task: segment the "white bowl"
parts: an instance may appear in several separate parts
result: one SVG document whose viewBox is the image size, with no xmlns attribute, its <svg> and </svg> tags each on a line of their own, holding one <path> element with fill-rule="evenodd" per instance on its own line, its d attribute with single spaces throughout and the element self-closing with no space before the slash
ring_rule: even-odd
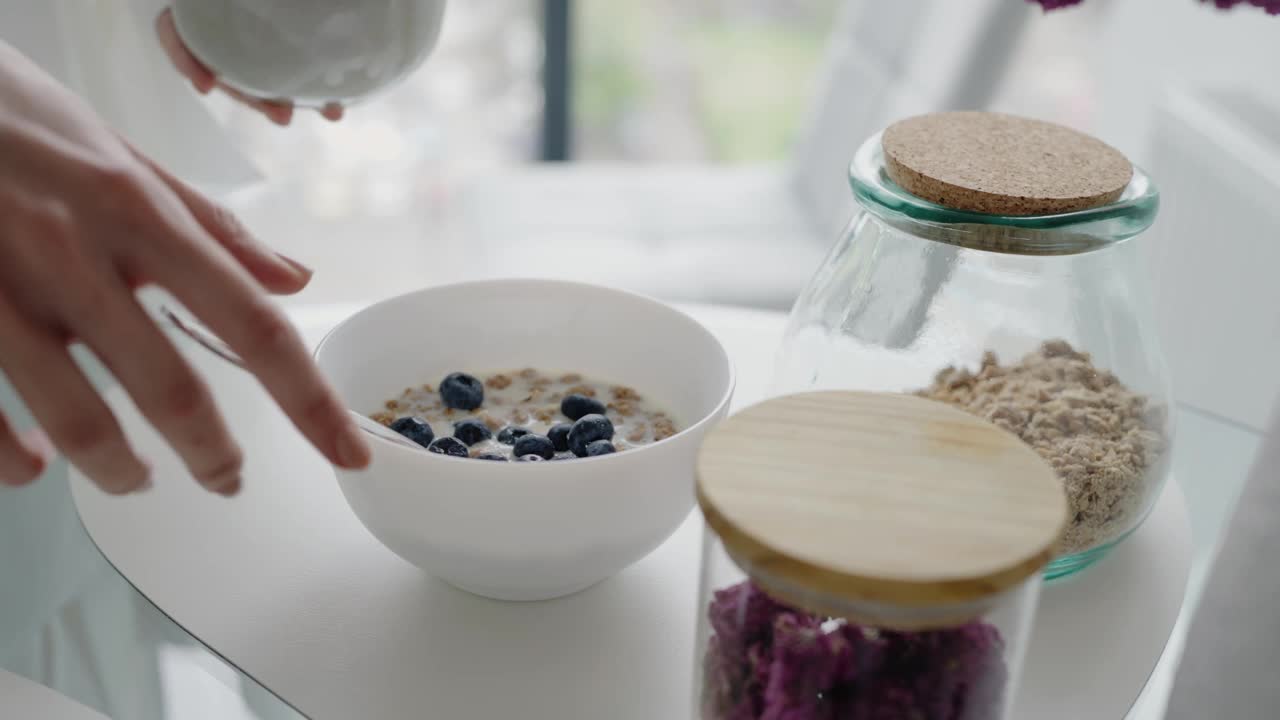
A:
<svg viewBox="0 0 1280 720">
<path fill-rule="evenodd" d="M 574 593 L 611 576 L 648 554 L 671 534 L 693 507 L 695 455 L 707 430 L 726 414 L 734 386 L 734 373 L 726 352 L 710 332 L 688 316 L 652 299 L 603 287 L 544 280 L 493 280 L 429 288 L 377 303 L 348 318 L 327 336 L 316 351 L 318 363 L 350 408 L 370 412 L 407 387 L 437 382 L 451 371 L 477 372 L 524 367 L 579 372 L 589 378 L 629 385 L 673 416 L 682 432 L 663 441 L 611 455 L 547 463 L 501 463 L 431 454 L 374 437 L 372 466 L 362 472 L 337 471 L 339 484 L 356 517 L 389 549 L 431 574 L 471 593 L 502 600 L 542 600 Z"/>
</svg>

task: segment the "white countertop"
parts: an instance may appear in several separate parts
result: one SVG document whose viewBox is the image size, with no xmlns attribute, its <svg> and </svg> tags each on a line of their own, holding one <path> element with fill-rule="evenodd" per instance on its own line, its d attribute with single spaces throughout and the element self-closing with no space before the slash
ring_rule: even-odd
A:
<svg viewBox="0 0 1280 720">
<path fill-rule="evenodd" d="M 17 720 L 107 720 L 106 717 L 42 685 L 33 682 L 25 678 L 0 669 L 0 716 Z"/>
<path fill-rule="evenodd" d="M 90 535 L 117 569 L 173 620 L 310 718 L 501 718 L 678 720 L 689 715 L 692 680 L 692 649 L 701 523 L 696 513 L 657 551 L 618 576 L 576 596 L 543 603 L 509 604 L 473 597 L 425 575 L 378 544 L 350 513 L 326 464 L 289 426 L 253 380 L 216 360 L 197 354 L 192 357 L 209 378 L 248 455 L 244 493 L 232 502 L 202 492 L 118 390 L 110 399 L 140 451 L 154 460 L 158 480 L 152 492 L 122 499 L 105 496 L 77 474 L 72 480 L 76 504 Z M 1190 558 L 1190 532 L 1180 489 L 1171 481 L 1151 517 L 1138 533 L 1095 567 L 1045 589 L 1015 718 L 1024 719 L 1124 718 L 1160 658 L 1182 605 Z M 782 321 L 781 314 L 718 308 L 690 309 L 719 336 L 739 367 L 738 407 L 762 397 Z M 313 339 L 354 308 L 342 306 L 297 311 L 295 319 Z"/>
</svg>

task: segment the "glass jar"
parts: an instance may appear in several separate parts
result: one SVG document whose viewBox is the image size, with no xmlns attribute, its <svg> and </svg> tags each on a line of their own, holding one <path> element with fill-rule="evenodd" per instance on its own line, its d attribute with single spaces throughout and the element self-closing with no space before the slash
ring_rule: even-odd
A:
<svg viewBox="0 0 1280 720">
<path fill-rule="evenodd" d="M 1166 480 L 1174 431 L 1170 388 L 1135 237 L 1152 225 L 1158 206 L 1157 190 L 1138 167 L 1118 197 L 1097 207 L 1045 215 L 996 215 L 949 208 L 910 194 L 890 178 L 879 133 L 860 146 L 848 172 L 858 208 L 845 231 L 794 305 L 777 360 L 773 389 L 776 394 L 810 388 L 843 388 L 914 393 L 952 403 L 1000 425 L 1033 446 L 1059 472 L 1073 515 L 1046 575 L 1055 578 L 1086 567 L 1135 530 L 1149 513 Z"/>
<path fill-rule="evenodd" d="M 709 434 L 698 459 L 697 498 L 707 523 L 702 556 L 693 717 L 703 720 L 821 720 L 1002 720 L 1009 719 L 1034 615 L 1043 567 L 1066 520 L 1066 501 L 1053 470 L 1023 442 L 985 421 L 940 403 L 898 394 L 823 392 L 778 397 L 734 415 Z"/>
</svg>

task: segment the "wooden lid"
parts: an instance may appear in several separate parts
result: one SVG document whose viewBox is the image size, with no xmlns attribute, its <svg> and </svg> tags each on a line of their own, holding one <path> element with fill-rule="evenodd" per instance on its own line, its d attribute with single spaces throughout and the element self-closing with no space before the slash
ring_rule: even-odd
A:
<svg viewBox="0 0 1280 720">
<path fill-rule="evenodd" d="M 1120 196 L 1132 176 L 1132 166 L 1122 153 L 1093 137 L 1054 123 L 992 112 L 943 112 L 908 118 L 890 125 L 882 134 L 885 168 L 890 178 L 907 191 L 926 200 L 954 209 L 1004 215 L 1040 215 L 1077 211 L 1110 203 Z"/>
<path fill-rule="evenodd" d="M 820 392 L 786 396 L 761 403 L 732 416 L 708 435 L 697 463 L 697 496 L 704 515 L 734 561 L 770 592 L 817 613 L 849 615 L 831 610 L 831 601 L 925 608 L 980 603 L 1041 571 L 1067 521 L 1067 502 L 1053 470 L 1025 442 L 993 425 L 945 404 L 907 395 L 852 392 Z"/>
</svg>

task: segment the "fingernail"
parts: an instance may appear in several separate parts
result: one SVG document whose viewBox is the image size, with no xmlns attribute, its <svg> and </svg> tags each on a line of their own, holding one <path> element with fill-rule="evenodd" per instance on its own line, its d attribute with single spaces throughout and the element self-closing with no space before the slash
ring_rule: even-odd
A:
<svg viewBox="0 0 1280 720">
<path fill-rule="evenodd" d="M 235 495 L 240 490 L 241 484 L 241 479 L 238 473 L 230 476 L 226 476 L 219 478 L 201 481 L 201 486 L 207 491 L 216 494 L 228 497 Z"/>
<path fill-rule="evenodd" d="M 239 491 L 241 484 L 240 466 L 236 465 L 218 473 L 204 478 L 200 480 L 200 485 L 209 492 L 230 497 Z"/>
<path fill-rule="evenodd" d="M 292 268 L 298 273 L 307 277 L 312 276 L 314 271 L 296 260 L 283 254 L 276 253 L 277 257 Z"/>
<path fill-rule="evenodd" d="M 361 469 L 368 465 L 370 458 L 370 451 L 367 444 L 353 425 L 348 424 L 338 433 L 336 445 L 338 459 L 341 465 L 350 469 Z"/>
<path fill-rule="evenodd" d="M 153 474 L 153 470 L 149 461 L 142 459 L 140 460 L 143 470 L 143 474 L 141 479 L 132 492 L 139 493 L 151 489 L 153 486 L 152 478 Z"/>
<path fill-rule="evenodd" d="M 32 428 L 20 434 L 19 439 L 28 450 L 38 456 L 42 462 L 42 466 L 52 460 L 56 454 L 56 450 L 48 436 L 38 428 Z"/>
<path fill-rule="evenodd" d="M 242 482 L 241 478 L 238 474 L 226 482 L 213 492 L 228 498 L 236 496 L 240 491 L 242 487 Z"/>
</svg>

